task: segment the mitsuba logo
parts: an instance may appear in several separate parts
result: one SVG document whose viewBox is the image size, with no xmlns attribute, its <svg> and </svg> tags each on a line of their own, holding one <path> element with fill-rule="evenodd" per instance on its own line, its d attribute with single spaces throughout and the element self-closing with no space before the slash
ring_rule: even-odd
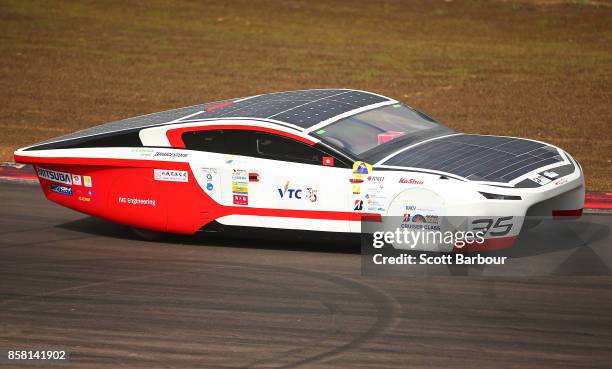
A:
<svg viewBox="0 0 612 369">
<path fill-rule="evenodd" d="M 37 167 L 37 173 L 39 177 L 52 181 L 67 184 L 72 184 L 71 175 L 67 173 L 55 171 Z"/>
<path fill-rule="evenodd" d="M 301 195 L 303 190 L 299 189 L 295 189 L 289 188 L 290 181 L 286 181 L 284 188 L 279 188 L 277 189 L 279 194 L 282 200 L 286 196 L 291 199 L 293 198 L 298 199 L 302 199 Z"/>
</svg>

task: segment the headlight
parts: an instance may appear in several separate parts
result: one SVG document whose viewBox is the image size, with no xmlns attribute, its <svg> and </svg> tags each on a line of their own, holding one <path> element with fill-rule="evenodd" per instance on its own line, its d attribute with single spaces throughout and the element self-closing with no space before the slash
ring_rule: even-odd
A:
<svg viewBox="0 0 612 369">
<path fill-rule="evenodd" d="M 523 199 L 519 196 L 511 195 L 507 195 L 495 194 L 483 192 L 478 192 L 483 196 L 488 199 L 503 200 L 521 200 Z"/>
</svg>

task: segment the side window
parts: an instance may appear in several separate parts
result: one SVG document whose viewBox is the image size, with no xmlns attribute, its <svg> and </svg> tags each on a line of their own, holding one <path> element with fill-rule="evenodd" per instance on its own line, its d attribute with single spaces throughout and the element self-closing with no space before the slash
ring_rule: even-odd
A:
<svg viewBox="0 0 612 369">
<path fill-rule="evenodd" d="M 330 166 L 350 168 L 352 164 L 336 155 L 330 154 L 317 147 L 308 145 L 290 138 L 268 133 L 242 130 L 201 130 L 184 132 L 181 136 L 186 149 L 216 153 L 256 157 L 318 165 L 323 165 L 323 158 L 332 158 Z"/>
<path fill-rule="evenodd" d="M 260 157 L 271 159 L 297 162 L 311 164 L 321 164 L 322 160 L 324 154 L 319 150 L 313 147 L 292 139 L 276 135 L 264 133 L 256 133 L 256 140 L 257 152 Z"/>
<path fill-rule="evenodd" d="M 186 148 L 192 150 L 247 156 L 257 156 L 256 145 L 253 136 L 253 132 L 249 131 L 235 130 L 200 130 L 198 131 L 189 131 L 182 134 L 182 138 Z"/>
<path fill-rule="evenodd" d="M 205 151 L 217 153 L 224 153 L 224 143 L 223 130 L 201 130 L 199 131 L 190 131 L 182 133 L 182 139 L 187 149 L 201 151 Z"/>
</svg>

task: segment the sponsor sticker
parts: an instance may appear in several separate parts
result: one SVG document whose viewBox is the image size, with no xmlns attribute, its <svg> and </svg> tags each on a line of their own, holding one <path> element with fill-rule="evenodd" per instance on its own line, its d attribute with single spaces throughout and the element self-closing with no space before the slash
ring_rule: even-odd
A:
<svg viewBox="0 0 612 369">
<path fill-rule="evenodd" d="M 231 181 L 233 196 L 233 203 L 239 205 L 248 205 L 248 185 L 249 181 L 248 172 L 243 169 L 232 169 L 232 183 Z"/>
<path fill-rule="evenodd" d="M 155 152 L 154 157 L 187 157 L 188 155 L 187 153 L 169 152 Z"/>
<path fill-rule="evenodd" d="M 368 181 L 370 181 L 374 183 L 380 183 L 384 182 L 385 178 L 384 176 L 368 176 Z"/>
<path fill-rule="evenodd" d="M 372 171 L 372 167 L 371 165 L 361 161 L 356 161 L 353 166 L 352 171 L 353 177 L 358 178 L 364 178 L 368 176 Z"/>
<path fill-rule="evenodd" d="M 84 202 L 90 202 L 92 201 L 93 191 L 91 190 L 87 190 L 80 188 L 79 188 L 75 190 L 77 197 L 78 200 Z"/>
<path fill-rule="evenodd" d="M 133 153 L 135 153 L 142 157 L 150 157 L 153 155 L 154 149 L 140 148 L 133 148 L 129 150 Z"/>
<path fill-rule="evenodd" d="M 418 208 L 413 205 L 406 205 L 405 207 L 406 211 L 403 216 L 403 220 L 400 226 L 401 228 L 415 230 L 440 230 L 439 219 L 435 209 L 426 209 Z M 415 214 L 410 211 L 417 211 L 420 212 Z M 424 211 L 428 211 L 430 213 L 421 213 Z"/>
<path fill-rule="evenodd" d="M 365 194 L 368 210 L 373 211 L 384 211 L 386 207 L 387 198 L 371 194 Z"/>
<path fill-rule="evenodd" d="M 259 182 L 260 178 L 259 173 L 255 172 L 249 172 L 248 176 L 249 178 L 249 182 Z"/>
<path fill-rule="evenodd" d="M 317 192 L 319 191 L 313 188 L 307 188 L 307 197 L 310 202 L 316 202 L 318 199 Z"/>
<path fill-rule="evenodd" d="M 400 177 L 399 183 L 404 184 L 411 184 L 420 185 L 424 184 L 424 181 L 419 179 L 411 178 L 406 178 L 402 177 L 401 179 Z"/>
<path fill-rule="evenodd" d="M 37 173 L 39 177 L 52 181 L 65 184 L 72 185 L 72 177 L 70 174 L 62 172 L 50 170 L 38 167 L 37 168 Z"/>
<path fill-rule="evenodd" d="M 559 174 L 553 171 L 545 171 L 541 174 L 543 175 L 550 179 L 554 179 L 558 177 L 559 175 Z"/>
<path fill-rule="evenodd" d="M 57 184 L 52 182 L 50 187 L 51 191 L 62 195 L 71 196 L 73 195 L 73 192 L 72 187 L 64 185 Z"/>
<path fill-rule="evenodd" d="M 188 172 L 179 170 L 159 169 L 154 169 L 154 179 L 157 181 L 185 182 L 188 182 Z"/>
<path fill-rule="evenodd" d="M 156 207 L 156 200 L 154 199 L 144 199 L 138 198 L 122 197 L 118 197 L 118 202 L 122 204 L 135 205 L 143 205 Z"/>
<path fill-rule="evenodd" d="M 248 182 L 248 175 L 246 170 L 242 169 L 232 169 L 232 181 L 235 182 Z"/>
<path fill-rule="evenodd" d="M 545 185 L 551 182 L 551 179 L 539 174 L 535 174 L 527 178 L 541 185 Z"/>
<path fill-rule="evenodd" d="M 76 185 L 80 186 L 82 184 L 81 177 L 80 175 L 72 174 L 72 181 L 74 185 Z"/>
<path fill-rule="evenodd" d="M 248 205 L 248 195 L 240 195 L 234 194 L 233 197 L 233 204 L 238 205 Z"/>
<path fill-rule="evenodd" d="M 361 186 L 359 185 L 353 185 L 352 188 L 352 193 L 356 195 L 359 195 L 361 192 Z"/>
<path fill-rule="evenodd" d="M 232 191 L 233 193 L 242 194 L 248 194 L 248 186 L 246 186 L 239 184 L 232 184 Z"/>
<path fill-rule="evenodd" d="M 92 180 L 91 176 L 83 176 L 83 183 L 85 187 L 92 187 Z"/>
<path fill-rule="evenodd" d="M 290 186 L 290 182 L 288 179 L 285 184 L 282 188 L 277 188 L 278 193 L 281 199 L 287 198 L 292 199 L 302 199 L 302 189 L 291 188 Z"/>
<path fill-rule="evenodd" d="M 360 211 L 363 210 L 363 200 L 355 200 L 354 206 L 354 210 L 356 211 Z"/>
<path fill-rule="evenodd" d="M 206 183 L 204 188 L 208 191 L 212 191 L 214 189 L 216 180 L 217 178 L 217 169 L 215 168 L 203 167 L 201 170 L 205 177 Z"/>
</svg>

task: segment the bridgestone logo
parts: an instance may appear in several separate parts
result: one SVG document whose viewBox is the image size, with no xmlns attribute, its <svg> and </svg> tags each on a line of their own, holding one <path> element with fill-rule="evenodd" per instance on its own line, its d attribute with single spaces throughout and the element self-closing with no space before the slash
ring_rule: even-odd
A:
<svg viewBox="0 0 612 369">
<path fill-rule="evenodd" d="M 52 181 L 67 184 L 72 184 L 71 175 L 67 173 L 49 170 L 43 168 L 37 167 L 37 173 L 39 177 Z"/>
<path fill-rule="evenodd" d="M 186 182 L 188 182 L 188 172 L 186 171 L 173 170 L 161 169 L 154 169 L 154 179 L 158 181 Z"/>
<path fill-rule="evenodd" d="M 189 155 L 185 153 L 163 152 L 157 152 L 153 155 L 155 156 L 174 157 L 186 157 Z"/>
</svg>

